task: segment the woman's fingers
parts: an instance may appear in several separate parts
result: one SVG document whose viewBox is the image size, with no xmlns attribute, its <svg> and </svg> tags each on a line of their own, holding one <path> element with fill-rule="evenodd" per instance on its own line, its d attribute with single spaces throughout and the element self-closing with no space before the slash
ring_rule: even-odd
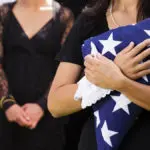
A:
<svg viewBox="0 0 150 150">
<path fill-rule="evenodd" d="M 105 64 L 112 63 L 112 60 L 111 60 L 104 56 L 99 53 L 98 53 L 96 57 L 98 59 L 95 59 L 95 63 L 99 66 L 101 66 L 103 63 Z M 100 64 L 101 64 L 101 65 L 100 65 Z"/>
<path fill-rule="evenodd" d="M 133 49 L 135 44 L 133 43 L 135 42 L 130 42 L 128 46 L 121 51 L 120 54 L 124 54 L 129 52 Z M 118 52 L 118 54 L 119 54 L 119 53 Z"/>
<path fill-rule="evenodd" d="M 139 54 L 134 58 L 134 62 L 136 63 L 140 63 L 141 62 L 150 55 L 150 48 L 149 48 L 145 50 Z"/>
<path fill-rule="evenodd" d="M 88 64 L 93 65 L 93 59 L 94 59 L 92 55 L 87 55 L 85 58 L 85 60 Z"/>
<path fill-rule="evenodd" d="M 130 56 L 134 57 L 135 56 L 139 54 L 142 50 L 150 45 L 150 39 L 146 39 L 148 40 L 145 40 L 139 44 L 134 48 L 132 50 L 130 53 Z"/>
<path fill-rule="evenodd" d="M 85 58 L 85 60 L 84 64 L 86 68 L 92 71 L 94 71 L 95 67 L 95 66 L 99 65 L 98 60 L 96 57 L 91 57 L 93 56 L 89 55 Z M 102 57 L 104 57 L 103 55 Z"/>
<path fill-rule="evenodd" d="M 146 75 L 150 74 L 150 69 L 146 69 L 148 70 L 144 70 L 139 72 L 135 74 L 133 78 L 136 79 L 138 79 L 145 76 Z"/>
<path fill-rule="evenodd" d="M 16 122 L 21 126 L 23 126 L 21 127 L 27 126 L 28 123 L 25 118 L 21 115 L 16 118 Z"/>
<path fill-rule="evenodd" d="M 17 123 L 21 126 L 25 127 L 26 126 L 27 127 L 31 125 L 30 119 L 29 119 L 25 113 L 26 112 L 21 111 L 20 112 L 17 117 L 16 120 Z"/>
<path fill-rule="evenodd" d="M 92 64 L 87 61 L 84 61 L 84 65 L 87 69 L 91 69 L 92 68 Z"/>
<path fill-rule="evenodd" d="M 85 75 L 88 80 L 93 83 L 93 73 L 88 69 L 83 70 L 85 71 Z"/>
<path fill-rule="evenodd" d="M 135 71 L 135 72 L 139 72 L 145 70 L 150 69 L 150 60 L 147 61 L 142 63 L 136 66 Z"/>
<path fill-rule="evenodd" d="M 25 110 L 22 111 L 22 116 L 27 120 L 25 121 L 30 121 L 30 117 L 29 116 Z"/>
</svg>

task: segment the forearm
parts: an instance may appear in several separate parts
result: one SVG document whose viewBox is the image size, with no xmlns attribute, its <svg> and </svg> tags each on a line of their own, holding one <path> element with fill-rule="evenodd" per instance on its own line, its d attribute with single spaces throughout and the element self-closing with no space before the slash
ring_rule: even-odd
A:
<svg viewBox="0 0 150 150">
<path fill-rule="evenodd" d="M 2 107 L 5 111 L 6 110 L 13 105 L 17 103 L 16 102 L 14 98 L 9 92 L 8 82 L 6 76 L 2 67 L 2 65 L 0 65 L 0 100 L 1 98 L 0 103 L 1 109 Z"/>
<path fill-rule="evenodd" d="M 131 80 L 127 78 L 123 78 L 125 79 L 123 80 L 121 85 L 118 90 L 125 95 L 134 103 L 147 110 L 150 110 L 150 86 L 139 83 L 135 81 Z"/>
<path fill-rule="evenodd" d="M 4 72 L 1 64 L 0 65 L 0 97 L 7 96 L 8 94 L 8 83 Z"/>
<path fill-rule="evenodd" d="M 5 6 L 1 6 L 0 9 L 0 101 L 1 109 L 2 107 L 5 111 L 6 110 L 17 102 L 15 100 L 13 97 L 9 92 L 10 92 L 9 89 L 8 82 L 4 71 L 2 66 L 3 54 L 4 52 L 2 40 L 3 38 L 3 29 L 4 21 L 6 17 L 8 12 L 9 12 L 9 8 L 10 9 L 8 5 L 3 5 Z"/>
<path fill-rule="evenodd" d="M 59 87 L 55 89 L 51 89 L 48 99 L 48 108 L 51 113 L 54 117 L 59 117 L 64 116 L 80 111 L 82 109 L 81 106 L 81 102 L 79 101 L 75 101 L 74 99 L 74 95 L 77 89 L 77 85 L 75 84 L 69 84 L 71 85 L 66 85 Z"/>
</svg>

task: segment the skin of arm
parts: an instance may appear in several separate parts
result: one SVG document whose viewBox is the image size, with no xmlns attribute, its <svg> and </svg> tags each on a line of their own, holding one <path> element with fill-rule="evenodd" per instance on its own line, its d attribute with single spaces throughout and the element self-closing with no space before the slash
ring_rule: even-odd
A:
<svg viewBox="0 0 150 150">
<path fill-rule="evenodd" d="M 119 91 L 125 95 L 134 103 L 147 110 L 150 111 L 150 86 L 149 86 L 139 83 L 127 78 L 123 79 L 125 80 L 119 81 L 121 82 L 120 86 L 121 85 L 118 89 L 118 91 Z"/>
<path fill-rule="evenodd" d="M 82 69 L 81 66 L 75 64 L 63 62 L 61 62 L 59 66 L 50 91 L 48 98 L 48 108 L 52 115 L 57 118 L 58 117 L 65 116 L 81 110 L 81 102 L 79 101 L 75 101 L 74 99 L 74 95 L 77 89 L 77 84 L 75 84 L 79 78 L 80 74 Z M 63 74 L 63 78 L 62 76 Z"/>
</svg>

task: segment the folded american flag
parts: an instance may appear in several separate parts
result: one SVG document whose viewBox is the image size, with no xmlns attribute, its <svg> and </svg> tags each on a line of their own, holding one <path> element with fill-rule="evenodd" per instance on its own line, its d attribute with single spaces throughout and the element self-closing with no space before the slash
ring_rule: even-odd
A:
<svg viewBox="0 0 150 150">
<path fill-rule="evenodd" d="M 123 138 L 134 123 L 136 119 L 142 111 L 142 108 L 141 108 L 130 101 L 126 96 L 119 92 L 110 90 L 104 89 L 104 95 L 102 96 L 100 101 L 88 102 L 87 106 L 90 106 L 90 104 L 94 104 L 93 107 L 95 119 L 95 125 L 97 144 L 97 150 L 117 150 Z M 150 19 L 147 19 L 135 25 L 130 25 L 111 30 L 95 37 L 92 37 L 86 40 L 82 46 L 83 57 L 94 52 L 98 52 L 110 59 L 114 60 L 115 56 L 122 50 L 129 45 L 132 40 L 136 45 L 140 43 L 146 39 L 150 38 Z M 92 100 L 92 92 L 95 98 L 95 90 L 99 91 L 102 90 L 88 82 L 85 77 L 79 83 L 79 87 L 77 92 L 75 96 L 76 99 L 84 97 L 89 94 Z M 150 74 L 136 81 L 148 85 L 150 84 Z M 94 86 L 93 91 L 88 90 Z M 83 91 L 82 88 L 83 87 L 85 88 Z M 144 60 L 145 62 L 148 58 Z M 86 90 L 86 85 L 88 85 Z M 90 95 L 89 92 L 90 91 Z"/>
</svg>

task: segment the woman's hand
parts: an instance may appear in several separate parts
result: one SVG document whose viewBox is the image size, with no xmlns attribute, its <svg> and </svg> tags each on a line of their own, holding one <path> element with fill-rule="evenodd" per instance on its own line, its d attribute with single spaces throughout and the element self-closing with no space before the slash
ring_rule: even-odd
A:
<svg viewBox="0 0 150 150">
<path fill-rule="evenodd" d="M 150 60 L 147 61 L 143 63 L 141 63 L 143 60 L 144 59 L 150 55 L 150 48 L 148 48 L 142 52 L 141 52 L 142 50 L 150 45 L 150 39 L 144 41 L 138 45 L 134 47 L 134 43 L 132 42 L 123 50 L 117 55 L 114 61 L 115 63 L 128 78 L 135 80 L 148 74 L 150 74 Z"/>
<path fill-rule="evenodd" d="M 23 110 L 19 105 L 15 104 L 9 108 L 7 109 L 9 110 L 6 110 L 5 114 L 9 122 L 15 122 L 21 126 L 23 127 L 27 127 L 31 125 L 30 118 L 29 117 Z"/>
<path fill-rule="evenodd" d="M 88 80 L 92 83 L 103 88 L 111 89 L 115 90 L 120 89 L 126 77 L 125 77 L 121 71 L 114 62 L 99 54 L 98 53 L 97 58 L 95 58 L 90 55 L 86 56 L 85 60 L 85 64 L 84 62 L 86 68 L 85 69 L 85 74 Z"/>
<path fill-rule="evenodd" d="M 32 125 L 31 123 L 30 129 L 32 129 L 36 128 L 37 125 L 41 119 L 43 117 L 44 113 L 43 109 L 37 104 L 32 103 L 28 103 L 24 105 L 23 104 L 22 108 L 25 112 L 26 113 L 28 114 L 31 119 Z"/>
</svg>

